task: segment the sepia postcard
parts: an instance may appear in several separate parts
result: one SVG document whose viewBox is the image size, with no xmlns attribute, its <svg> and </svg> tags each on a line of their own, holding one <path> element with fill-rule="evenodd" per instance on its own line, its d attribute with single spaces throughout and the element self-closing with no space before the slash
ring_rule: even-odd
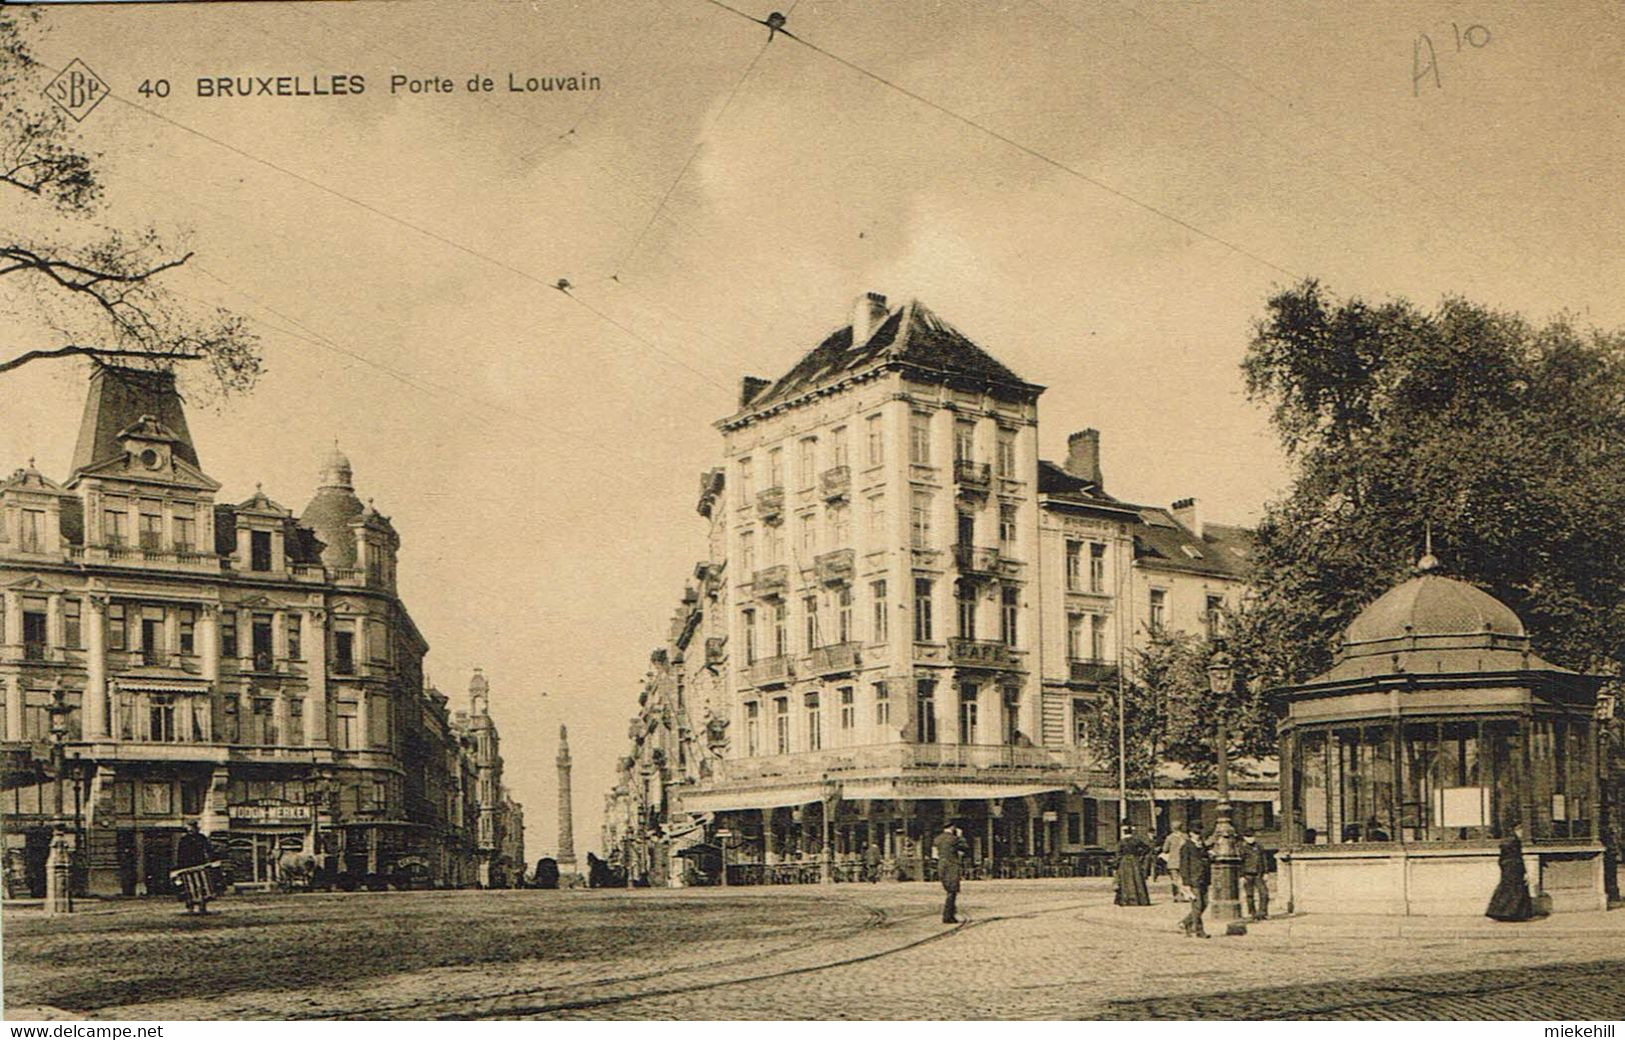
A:
<svg viewBox="0 0 1625 1040">
<path fill-rule="evenodd" d="M 1267 0 L 270 0 L 0 4 L 0 994 L 11 1037 L 187 1037 L 194 1022 L 825 1021 L 1040 1021 L 1475 1022 L 1528 1037 L 1611 1037 L 1625 1014 L 1625 297 L 1625 54 L 1618 0 L 1284 3 Z"/>
</svg>

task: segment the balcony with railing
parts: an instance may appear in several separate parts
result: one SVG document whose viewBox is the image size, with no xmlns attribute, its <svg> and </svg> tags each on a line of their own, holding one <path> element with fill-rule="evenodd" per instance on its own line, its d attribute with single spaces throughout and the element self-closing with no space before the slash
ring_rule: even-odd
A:
<svg viewBox="0 0 1625 1040">
<path fill-rule="evenodd" d="M 997 548 L 981 547 L 965 544 L 955 544 L 954 549 L 955 561 L 960 571 L 967 576 L 991 577 L 1000 574 L 1002 560 L 1000 552 Z"/>
<path fill-rule="evenodd" d="M 759 518 L 768 523 L 776 523 L 782 520 L 785 503 L 785 489 L 781 486 L 764 489 L 756 494 L 756 507 Z"/>
<path fill-rule="evenodd" d="M 1105 684 L 1115 681 L 1118 669 L 1116 663 L 1095 659 L 1071 659 L 1069 663 L 1069 680 L 1076 683 Z"/>
<path fill-rule="evenodd" d="M 833 502 L 846 499 L 850 492 L 851 480 L 849 466 L 842 465 L 829 468 L 820 474 L 820 489 L 823 499 Z"/>
<path fill-rule="evenodd" d="M 791 659 L 787 654 L 759 659 L 746 666 L 746 681 L 753 686 L 783 685 L 793 677 L 793 668 Z"/>
<path fill-rule="evenodd" d="M 815 648 L 811 654 L 811 670 L 815 675 L 824 676 L 849 673 L 855 670 L 859 662 L 859 644 L 855 642 L 843 642 Z"/>
<path fill-rule="evenodd" d="M 994 669 L 1016 669 L 1018 665 L 1012 647 L 1002 642 L 960 638 L 951 638 L 949 642 L 949 656 L 952 663 L 959 666 Z"/>
<path fill-rule="evenodd" d="M 843 549 L 824 553 L 815 558 L 816 575 L 819 583 L 825 585 L 851 584 L 855 570 L 855 554 L 853 549 Z"/>
<path fill-rule="evenodd" d="M 782 597 L 787 593 L 789 584 L 789 573 L 787 565 L 779 564 L 755 571 L 752 584 L 754 595 L 760 598 Z"/>
<path fill-rule="evenodd" d="M 726 655 L 726 637 L 708 637 L 705 642 L 705 664 L 710 665 L 716 665 L 722 663 Z"/>
<path fill-rule="evenodd" d="M 991 484 L 991 468 L 989 464 L 965 459 L 955 460 L 954 469 L 955 482 L 962 489 L 986 493 Z"/>
<path fill-rule="evenodd" d="M 859 779 L 864 777 L 905 778 L 927 772 L 935 777 L 986 777 L 989 773 L 1054 774 L 1076 767 L 1075 757 L 1057 749 L 997 744 L 936 744 L 890 743 L 750 758 L 726 759 L 722 764 L 720 782 L 787 780 Z"/>
</svg>

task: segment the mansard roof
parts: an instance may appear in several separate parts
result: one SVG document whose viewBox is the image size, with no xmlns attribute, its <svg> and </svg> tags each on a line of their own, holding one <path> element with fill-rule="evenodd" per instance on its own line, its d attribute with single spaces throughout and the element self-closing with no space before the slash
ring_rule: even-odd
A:
<svg viewBox="0 0 1625 1040">
<path fill-rule="evenodd" d="M 174 455 L 197 469 L 201 466 L 191 438 L 173 373 L 99 364 L 92 375 L 72 463 L 72 472 L 77 472 L 123 454 L 119 439 L 133 427 L 139 426 L 144 416 L 151 416 L 172 441 Z"/>
<path fill-rule="evenodd" d="M 938 377 L 968 379 L 1034 395 L 1043 389 L 1026 381 L 920 302 L 912 301 L 890 312 L 866 341 L 856 342 L 850 323 L 829 335 L 776 382 L 748 402 L 741 412 L 753 413 L 842 380 L 860 372 L 891 365 Z"/>
</svg>

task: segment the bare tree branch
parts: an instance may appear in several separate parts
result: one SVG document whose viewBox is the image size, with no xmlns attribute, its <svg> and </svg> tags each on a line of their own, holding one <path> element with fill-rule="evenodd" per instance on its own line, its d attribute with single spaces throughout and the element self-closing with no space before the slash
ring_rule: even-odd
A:
<svg viewBox="0 0 1625 1040">
<path fill-rule="evenodd" d="M 126 358 L 141 358 L 159 361 L 190 360 L 202 359 L 205 355 L 194 353 L 157 353 L 149 351 L 109 349 L 74 345 L 57 348 L 29 350 L 6 361 L 0 361 L 0 373 L 5 373 L 37 360 L 75 356 L 84 356 L 96 359 L 113 357 Z"/>
</svg>

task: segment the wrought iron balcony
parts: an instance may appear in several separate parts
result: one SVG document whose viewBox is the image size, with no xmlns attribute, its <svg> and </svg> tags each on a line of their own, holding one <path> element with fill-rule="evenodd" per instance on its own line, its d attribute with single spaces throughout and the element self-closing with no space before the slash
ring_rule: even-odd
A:
<svg viewBox="0 0 1625 1040">
<path fill-rule="evenodd" d="M 1090 659 L 1074 659 L 1069 661 L 1069 677 L 1072 682 L 1103 684 L 1116 680 L 1118 670 L 1116 663 Z"/>
<path fill-rule="evenodd" d="M 954 546 L 955 561 L 963 574 L 991 576 L 998 574 L 1001 569 L 1001 556 L 998 549 L 961 544 Z"/>
<path fill-rule="evenodd" d="M 747 678 L 749 683 L 754 686 L 784 685 L 793 675 L 792 659 L 787 655 L 759 659 L 747 666 Z"/>
<path fill-rule="evenodd" d="M 762 490 L 756 494 L 756 506 L 758 515 L 764 522 L 775 523 L 782 519 L 785 502 L 785 491 L 781 486 Z"/>
<path fill-rule="evenodd" d="M 858 642 L 844 642 L 815 648 L 812 652 L 812 672 L 821 676 L 853 672 L 859 663 Z"/>
<path fill-rule="evenodd" d="M 957 638 L 951 638 L 949 642 L 949 656 L 953 664 L 962 666 L 997 669 L 1015 669 L 1016 661 L 1011 647 L 1002 642 Z"/>
<path fill-rule="evenodd" d="M 753 579 L 753 588 L 755 595 L 762 598 L 781 597 L 788 591 L 789 577 L 787 565 L 781 564 L 755 571 Z"/>
<path fill-rule="evenodd" d="M 855 567 L 855 554 L 853 549 L 844 549 L 821 554 L 816 557 L 816 569 L 817 579 L 820 584 L 831 585 L 848 584 L 852 581 Z"/>
<path fill-rule="evenodd" d="M 961 459 L 954 462 L 955 482 L 963 488 L 986 492 L 991 483 L 991 469 L 990 464 Z"/>
<path fill-rule="evenodd" d="M 841 465 L 825 470 L 820 476 L 820 488 L 823 498 L 829 501 L 838 501 L 848 497 L 851 483 L 849 466 Z"/>
</svg>

